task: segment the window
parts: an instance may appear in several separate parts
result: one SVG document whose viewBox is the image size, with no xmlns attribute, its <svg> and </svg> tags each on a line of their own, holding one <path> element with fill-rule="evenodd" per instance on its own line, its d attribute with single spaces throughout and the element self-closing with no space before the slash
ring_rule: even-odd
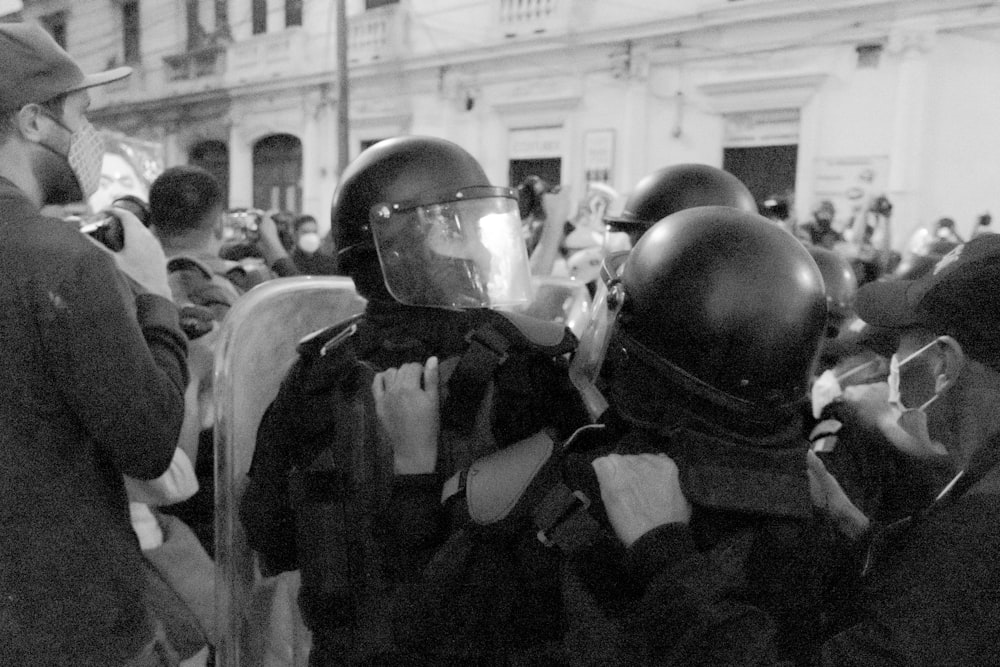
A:
<svg viewBox="0 0 1000 667">
<path fill-rule="evenodd" d="M 186 5 L 187 50 L 190 51 L 197 49 L 202 45 L 206 37 L 205 32 L 200 23 L 200 6 L 198 0 L 187 0 Z"/>
<path fill-rule="evenodd" d="M 252 14 L 251 18 L 253 34 L 264 34 L 267 30 L 267 4 L 266 0 L 252 0 Z"/>
<path fill-rule="evenodd" d="M 388 5 L 395 4 L 399 4 L 399 0 L 365 0 L 365 9 L 369 10 Z"/>
<path fill-rule="evenodd" d="M 122 3 L 123 50 L 123 55 L 125 63 L 136 63 L 141 60 L 140 43 L 140 27 L 139 4 L 138 0 L 129 0 Z"/>
<path fill-rule="evenodd" d="M 58 45 L 66 50 L 67 42 L 67 31 L 66 12 L 60 11 L 41 17 L 41 24 L 52 36 Z"/>
<path fill-rule="evenodd" d="M 302 26 L 302 20 L 303 0 L 285 0 L 285 27 Z"/>
</svg>

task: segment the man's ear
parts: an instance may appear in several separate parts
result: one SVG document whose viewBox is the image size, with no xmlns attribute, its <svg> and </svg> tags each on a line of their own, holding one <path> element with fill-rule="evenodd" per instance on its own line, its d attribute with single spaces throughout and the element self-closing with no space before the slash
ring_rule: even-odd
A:
<svg viewBox="0 0 1000 667">
<path fill-rule="evenodd" d="M 943 353 L 941 357 L 943 361 L 936 375 L 935 389 L 937 393 L 942 393 L 955 384 L 964 369 L 966 362 L 966 358 L 960 344 L 950 336 L 941 336 L 938 341 Z"/>
<path fill-rule="evenodd" d="M 38 104 L 30 103 L 21 108 L 15 115 L 16 124 L 22 135 L 27 139 L 31 141 L 41 141 L 44 135 L 40 120 L 43 115 Z"/>
</svg>

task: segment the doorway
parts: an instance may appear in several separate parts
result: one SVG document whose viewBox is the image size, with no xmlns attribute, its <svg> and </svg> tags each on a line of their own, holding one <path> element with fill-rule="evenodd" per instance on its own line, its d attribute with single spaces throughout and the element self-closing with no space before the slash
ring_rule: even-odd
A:
<svg viewBox="0 0 1000 667">
<path fill-rule="evenodd" d="M 723 169 L 739 178 L 747 187 L 753 195 L 760 209 L 762 202 L 771 196 L 794 192 L 798 149 L 797 144 L 723 148 Z"/>
<path fill-rule="evenodd" d="M 535 158 L 531 159 L 512 159 L 509 163 L 509 187 L 516 187 L 531 175 L 538 176 L 551 186 L 561 185 L 561 158 Z"/>
<path fill-rule="evenodd" d="M 254 145 L 253 154 L 253 207 L 265 210 L 274 209 L 296 213 L 301 212 L 302 190 L 302 149 L 300 140 L 296 137 L 288 134 L 278 134 L 263 138 Z"/>
</svg>

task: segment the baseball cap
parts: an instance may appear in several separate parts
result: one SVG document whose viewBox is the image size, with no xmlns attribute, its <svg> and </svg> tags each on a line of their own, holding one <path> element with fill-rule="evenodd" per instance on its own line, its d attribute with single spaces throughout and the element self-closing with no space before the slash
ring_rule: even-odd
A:
<svg viewBox="0 0 1000 667">
<path fill-rule="evenodd" d="M 68 53 L 59 46 L 48 32 L 36 23 L 0 23 L 0 109 L 14 110 L 30 103 L 43 103 L 60 95 L 112 82 L 128 76 L 133 70 L 129 67 L 121 67 L 86 76 Z"/>
<path fill-rule="evenodd" d="M 967 355 L 1000 371 L 1000 235 L 984 235 L 956 247 L 937 262 L 932 271 L 915 280 L 893 280 L 868 283 L 858 290 L 856 308 L 859 316 L 870 325 L 895 329 L 919 326 L 941 335 L 950 335 L 961 344 Z"/>
</svg>

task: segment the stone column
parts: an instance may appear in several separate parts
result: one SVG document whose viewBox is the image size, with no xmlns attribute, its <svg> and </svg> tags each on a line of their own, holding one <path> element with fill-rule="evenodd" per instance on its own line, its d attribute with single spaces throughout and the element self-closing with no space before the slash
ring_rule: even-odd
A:
<svg viewBox="0 0 1000 667">
<path fill-rule="evenodd" d="M 902 250 L 914 231 L 928 221 L 921 218 L 925 210 L 922 177 L 924 170 L 924 138 L 926 131 L 928 53 L 932 50 L 936 37 L 936 25 L 931 17 L 898 22 L 890 31 L 887 52 L 898 59 L 898 73 L 895 93 L 889 158 L 888 195 L 893 205 L 891 246 Z"/>
<path fill-rule="evenodd" d="M 623 104 L 623 122 L 620 144 L 616 146 L 613 167 L 614 173 L 610 185 L 622 192 L 629 192 L 646 172 L 649 154 L 649 129 L 648 124 L 649 90 L 648 76 L 649 72 L 649 52 L 636 47 L 630 47 L 627 71 L 624 77 L 626 86 Z"/>
<path fill-rule="evenodd" d="M 242 130 L 243 119 L 241 115 L 235 115 L 231 116 L 229 136 L 229 199 L 231 207 L 251 207 L 253 203 L 253 176 L 252 149 Z"/>
</svg>

